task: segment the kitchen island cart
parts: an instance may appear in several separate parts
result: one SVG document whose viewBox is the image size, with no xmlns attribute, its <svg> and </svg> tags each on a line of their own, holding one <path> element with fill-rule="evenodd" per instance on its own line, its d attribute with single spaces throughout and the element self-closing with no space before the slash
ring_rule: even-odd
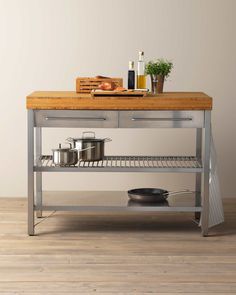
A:
<svg viewBox="0 0 236 295">
<path fill-rule="evenodd" d="M 156 96 L 136 97 L 104 97 L 94 98 L 89 94 L 78 93 L 71 91 L 58 92 L 54 91 L 38 91 L 31 94 L 27 97 L 28 123 L 28 235 L 35 235 L 35 212 L 38 218 L 42 216 L 42 211 L 60 210 L 65 211 L 111 211 L 180 212 L 195 212 L 196 217 L 201 216 L 201 228 L 203 237 L 208 234 L 209 204 L 209 173 L 211 130 L 211 120 L 212 98 L 201 92 L 175 92 L 163 93 Z M 69 206 L 63 205 L 48 206 L 42 204 L 42 176 L 44 172 L 125 172 L 181 173 L 194 173 L 196 182 L 195 202 L 194 206 L 139 206 L 114 206 L 110 205 L 92 206 Z M 145 155 L 141 156 L 123 155 L 106 156 L 102 161 L 88 162 L 80 161 L 75 166 L 65 167 L 58 167 L 53 164 L 51 155 L 42 155 L 42 128 L 66 128 L 192 128 L 196 129 L 196 153 L 191 156 L 151 156 Z"/>
</svg>

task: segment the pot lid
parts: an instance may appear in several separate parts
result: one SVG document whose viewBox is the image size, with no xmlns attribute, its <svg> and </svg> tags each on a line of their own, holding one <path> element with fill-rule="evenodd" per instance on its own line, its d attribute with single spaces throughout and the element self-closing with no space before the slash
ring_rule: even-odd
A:
<svg viewBox="0 0 236 295">
<path fill-rule="evenodd" d="M 86 138 L 80 137 L 82 138 L 73 138 L 73 141 L 77 141 L 90 142 L 99 142 L 104 141 L 104 139 L 94 138 Z"/>
<path fill-rule="evenodd" d="M 69 142 L 78 142 L 76 141 L 81 142 L 107 142 L 111 141 L 111 138 L 97 138 L 95 137 L 95 133 L 93 132 L 83 132 L 82 135 L 82 137 L 78 138 L 74 138 L 70 137 L 66 139 Z M 90 136 L 85 136 L 85 134 L 90 134 Z"/>
<path fill-rule="evenodd" d="M 66 140 L 70 141 L 74 141 L 73 142 L 77 141 L 88 142 L 100 142 L 106 140 L 104 139 L 96 138 L 95 136 L 95 132 L 91 131 L 86 131 L 82 133 L 82 137 L 78 138 L 70 138 Z"/>
<path fill-rule="evenodd" d="M 70 143 L 70 147 L 66 148 L 68 147 L 63 147 L 62 149 L 61 144 L 59 144 L 59 147 L 55 149 L 52 149 L 52 151 L 55 151 L 66 152 L 71 150 L 71 145 Z"/>
</svg>

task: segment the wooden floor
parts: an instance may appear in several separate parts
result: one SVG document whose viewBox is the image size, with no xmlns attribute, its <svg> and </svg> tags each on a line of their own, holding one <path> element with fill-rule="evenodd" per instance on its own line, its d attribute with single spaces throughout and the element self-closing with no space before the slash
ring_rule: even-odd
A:
<svg viewBox="0 0 236 295">
<path fill-rule="evenodd" d="M 130 215 L 92 215 L 57 212 L 49 218 L 40 223 L 36 228 L 38 235 L 33 237 L 28 237 L 26 233 L 26 199 L 1 198 L 0 203 L 0 294 L 58 294 L 166 294 L 236 294 L 236 199 L 225 199 L 224 204 L 226 215 L 226 222 L 210 231 L 210 236 L 206 238 L 201 237 L 199 228 L 193 223 L 191 214 L 149 215 L 140 214 Z"/>
</svg>

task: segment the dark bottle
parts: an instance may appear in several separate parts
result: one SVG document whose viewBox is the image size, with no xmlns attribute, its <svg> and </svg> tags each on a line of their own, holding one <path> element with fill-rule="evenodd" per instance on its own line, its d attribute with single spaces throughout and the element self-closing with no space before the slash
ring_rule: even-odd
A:
<svg viewBox="0 0 236 295">
<path fill-rule="evenodd" d="M 135 89 L 135 76 L 134 63 L 135 62 L 131 61 L 129 63 L 128 79 L 128 89 Z"/>
</svg>

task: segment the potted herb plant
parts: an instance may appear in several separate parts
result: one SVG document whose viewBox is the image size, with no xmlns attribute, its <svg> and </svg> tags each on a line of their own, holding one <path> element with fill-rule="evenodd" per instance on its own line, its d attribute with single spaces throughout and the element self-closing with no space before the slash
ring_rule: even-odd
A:
<svg viewBox="0 0 236 295">
<path fill-rule="evenodd" d="M 167 78 L 169 75 L 173 67 L 173 63 L 172 62 L 161 58 L 153 61 L 149 61 L 146 65 L 145 67 L 145 71 L 147 75 L 150 75 L 151 81 L 152 94 L 162 93 L 163 91 L 164 84 L 165 78 Z"/>
</svg>

